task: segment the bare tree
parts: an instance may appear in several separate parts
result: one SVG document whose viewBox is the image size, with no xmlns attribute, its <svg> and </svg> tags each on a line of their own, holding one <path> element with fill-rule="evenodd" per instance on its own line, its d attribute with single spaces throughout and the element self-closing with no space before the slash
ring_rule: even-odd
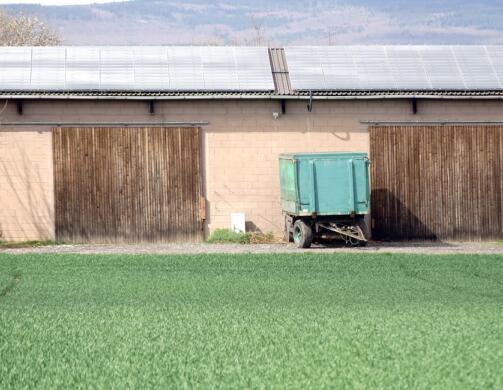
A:
<svg viewBox="0 0 503 390">
<path fill-rule="evenodd" d="M 22 14 L 16 16 L 10 15 L 0 10 L 0 46 L 55 46 L 61 44 L 61 40 L 58 34 L 41 21 L 35 16 L 29 16 Z"/>
</svg>

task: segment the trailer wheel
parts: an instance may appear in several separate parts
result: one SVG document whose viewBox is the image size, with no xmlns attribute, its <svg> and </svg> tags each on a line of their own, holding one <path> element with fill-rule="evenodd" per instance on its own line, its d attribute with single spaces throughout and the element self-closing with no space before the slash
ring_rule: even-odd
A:
<svg viewBox="0 0 503 390">
<path fill-rule="evenodd" d="M 293 235 L 294 242 L 298 248 L 308 248 L 311 246 L 313 238 L 312 231 L 311 227 L 301 220 L 297 220 L 294 224 Z"/>
</svg>

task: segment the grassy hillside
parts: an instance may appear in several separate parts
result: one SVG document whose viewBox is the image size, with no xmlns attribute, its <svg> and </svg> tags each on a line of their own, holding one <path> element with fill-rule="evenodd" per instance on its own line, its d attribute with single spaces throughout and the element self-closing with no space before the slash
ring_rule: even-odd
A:
<svg viewBox="0 0 503 390">
<path fill-rule="evenodd" d="M 367 0 L 289 0 L 233 0 L 212 1 L 208 0 L 133 0 L 128 2 L 77 6 L 44 7 L 33 5 L 12 5 L 3 7 L 13 13 L 21 12 L 36 14 L 59 29 L 68 44 L 255 44 L 258 29 L 264 43 L 273 45 L 306 44 L 397 43 L 503 43 L 503 3 L 485 0 L 475 2 L 450 0 L 442 1 L 427 0 L 420 2 L 412 2 L 404 0 L 390 0 L 379 2 Z"/>
</svg>

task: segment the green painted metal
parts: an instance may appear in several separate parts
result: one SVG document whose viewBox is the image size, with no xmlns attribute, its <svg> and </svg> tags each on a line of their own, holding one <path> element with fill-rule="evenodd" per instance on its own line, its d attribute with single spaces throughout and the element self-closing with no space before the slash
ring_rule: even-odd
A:
<svg viewBox="0 0 503 390">
<path fill-rule="evenodd" d="M 283 211 L 289 214 L 297 216 L 309 216 L 315 214 L 319 216 L 333 215 L 338 216 L 368 214 L 370 203 L 370 193 L 368 168 L 369 162 L 367 154 L 358 152 L 335 152 L 333 153 L 318 153 L 284 154 L 279 156 L 280 174 L 281 202 Z"/>
</svg>

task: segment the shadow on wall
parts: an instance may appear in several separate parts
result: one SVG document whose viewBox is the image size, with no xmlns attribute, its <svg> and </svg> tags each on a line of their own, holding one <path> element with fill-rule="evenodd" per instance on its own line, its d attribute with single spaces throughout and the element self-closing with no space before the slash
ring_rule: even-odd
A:
<svg viewBox="0 0 503 390">
<path fill-rule="evenodd" d="M 259 228 L 257 226 L 253 221 L 245 221 L 245 228 L 246 232 L 255 233 L 262 233 L 262 230 Z"/>
<path fill-rule="evenodd" d="M 376 240 L 438 240 L 437 235 L 415 215 L 392 193 L 386 189 L 372 190 L 371 200 L 372 198 L 372 238 Z"/>
<path fill-rule="evenodd" d="M 54 232 L 53 210 L 50 200 L 50 188 L 48 188 L 48 177 L 42 177 L 38 164 L 30 159 L 23 145 L 16 145 L 16 148 L 11 149 L 9 155 L 0 157 L 0 174 L 2 190 L 1 194 L 3 207 L 0 211 L 0 240 L 10 241 L 15 240 L 46 240 L 53 239 Z"/>
</svg>

